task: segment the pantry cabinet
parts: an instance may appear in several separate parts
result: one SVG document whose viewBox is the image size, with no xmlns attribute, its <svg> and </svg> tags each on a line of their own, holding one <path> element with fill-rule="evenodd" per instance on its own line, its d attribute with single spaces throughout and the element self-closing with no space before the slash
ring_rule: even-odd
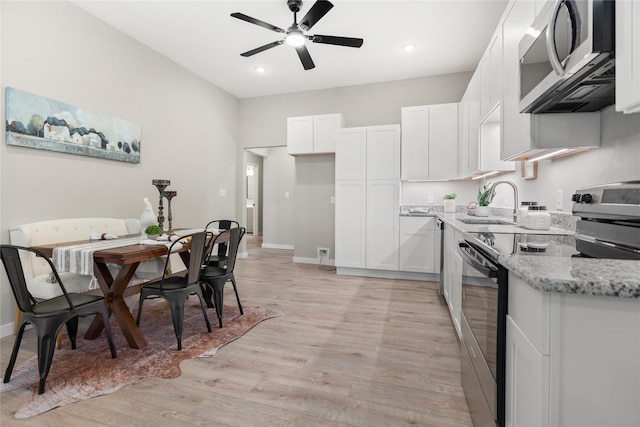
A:
<svg viewBox="0 0 640 427">
<path fill-rule="evenodd" d="M 402 180 L 434 180 L 453 179 L 457 178 L 458 112 L 458 103 L 405 107 L 401 109 L 402 125 Z"/>
<path fill-rule="evenodd" d="M 291 117 L 287 118 L 287 150 L 289 155 L 321 154 L 335 153 L 336 135 L 336 131 L 344 126 L 344 118 L 341 113 L 324 115 Z"/>
<path fill-rule="evenodd" d="M 616 3 L 616 71 L 616 111 L 627 113 L 640 113 L 640 107 L 640 1 L 622 1 Z"/>
<path fill-rule="evenodd" d="M 339 267 L 398 271 L 399 220 L 400 200 L 400 125 L 394 125 L 356 128 L 345 128 L 337 131 L 336 154 L 336 171 L 335 242 L 336 252 L 335 265 Z"/>
</svg>

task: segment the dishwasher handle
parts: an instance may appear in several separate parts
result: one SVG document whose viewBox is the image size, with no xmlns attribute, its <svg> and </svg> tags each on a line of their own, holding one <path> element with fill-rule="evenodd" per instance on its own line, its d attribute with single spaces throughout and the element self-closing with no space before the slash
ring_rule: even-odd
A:
<svg viewBox="0 0 640 427">
<path fill-rule="evenodd" d="M 474 268 L 487 277 L 492 278 L 497 278 L 498 270 L 490 267 L 480 262 L 475 258 L 471 256 L 469 252 L 477 253 L 466 241 L 462 241 L 458 243 L 458 251 L 466 263 L 470 264 Z"/>
</svg>

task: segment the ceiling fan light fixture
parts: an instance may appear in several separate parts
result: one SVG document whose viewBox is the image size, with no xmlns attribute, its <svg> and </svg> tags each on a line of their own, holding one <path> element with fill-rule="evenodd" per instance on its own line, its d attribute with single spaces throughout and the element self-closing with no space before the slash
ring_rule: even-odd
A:
<svg viewBox="0 0 640 427">
<path fill-rule="evenodd" d="M 295 47 L 299 47 L 305 44 L 305 37 L 303 33 L 298 28 L 288 30 L 285 39 L 286 44 Z"/>
</svg>

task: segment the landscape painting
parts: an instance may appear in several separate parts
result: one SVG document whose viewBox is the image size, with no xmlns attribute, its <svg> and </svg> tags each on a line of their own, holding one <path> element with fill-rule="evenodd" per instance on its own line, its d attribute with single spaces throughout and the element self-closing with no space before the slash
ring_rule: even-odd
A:
<svg viewBox="0 0 640 427">
<path fill-rule="evenodd" d="M 6 92 L 6 143 L 10 145 L 96 157 L 104 159 L 136 163 L 140 163 L 140 146 L 141 130 L 139 125 L 120 119 L 92 112 L 57 101 L 7 87 Z"/>
</svg>

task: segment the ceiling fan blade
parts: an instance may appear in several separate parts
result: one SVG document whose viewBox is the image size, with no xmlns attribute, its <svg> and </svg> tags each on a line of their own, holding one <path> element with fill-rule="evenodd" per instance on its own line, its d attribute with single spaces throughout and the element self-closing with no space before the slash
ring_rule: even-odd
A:
<svg viewBox="0 0 640 427">
<path fill-rule="evenodd" d="M 304 31 L 308 30 L 316 24 L 327 12 L 333 8 L 333 4 L 331 2 L 323 0 L 318 0 L 301 20 L 299 25 Z"/>
<path fill-rule="evenodd" d="M 242 53 L 241 52 L 241 56 L 246 57 L 248 57 L 264 51 L 271 48 L 278 46 L 284 43 L 284 40 L 279 40 L 259 47 L 249 51 Z"/>
<path fill-rule="evenodd" d="M 363 38 L 355 38 L 335 36 L 321 35 L 308 36 L 315 43 L 327 44 L 344 46 L 358 48 L 362 46 L 363 42 Z"/>
<path fill-rule="evenodd" d="M 307 70 L 315 68 L 315 65 L 305 45 L 298 47 L 295 49 L 300 59 L 305 70 Z"/>
<path fill-rule="evenodd" d="M 279 33 L 285 33 L 285 30 L 282 29 L 273 25 L 246 15 L 238 12 L 230 14 L 232 17 L 248 22 Z"/>
</svg>

